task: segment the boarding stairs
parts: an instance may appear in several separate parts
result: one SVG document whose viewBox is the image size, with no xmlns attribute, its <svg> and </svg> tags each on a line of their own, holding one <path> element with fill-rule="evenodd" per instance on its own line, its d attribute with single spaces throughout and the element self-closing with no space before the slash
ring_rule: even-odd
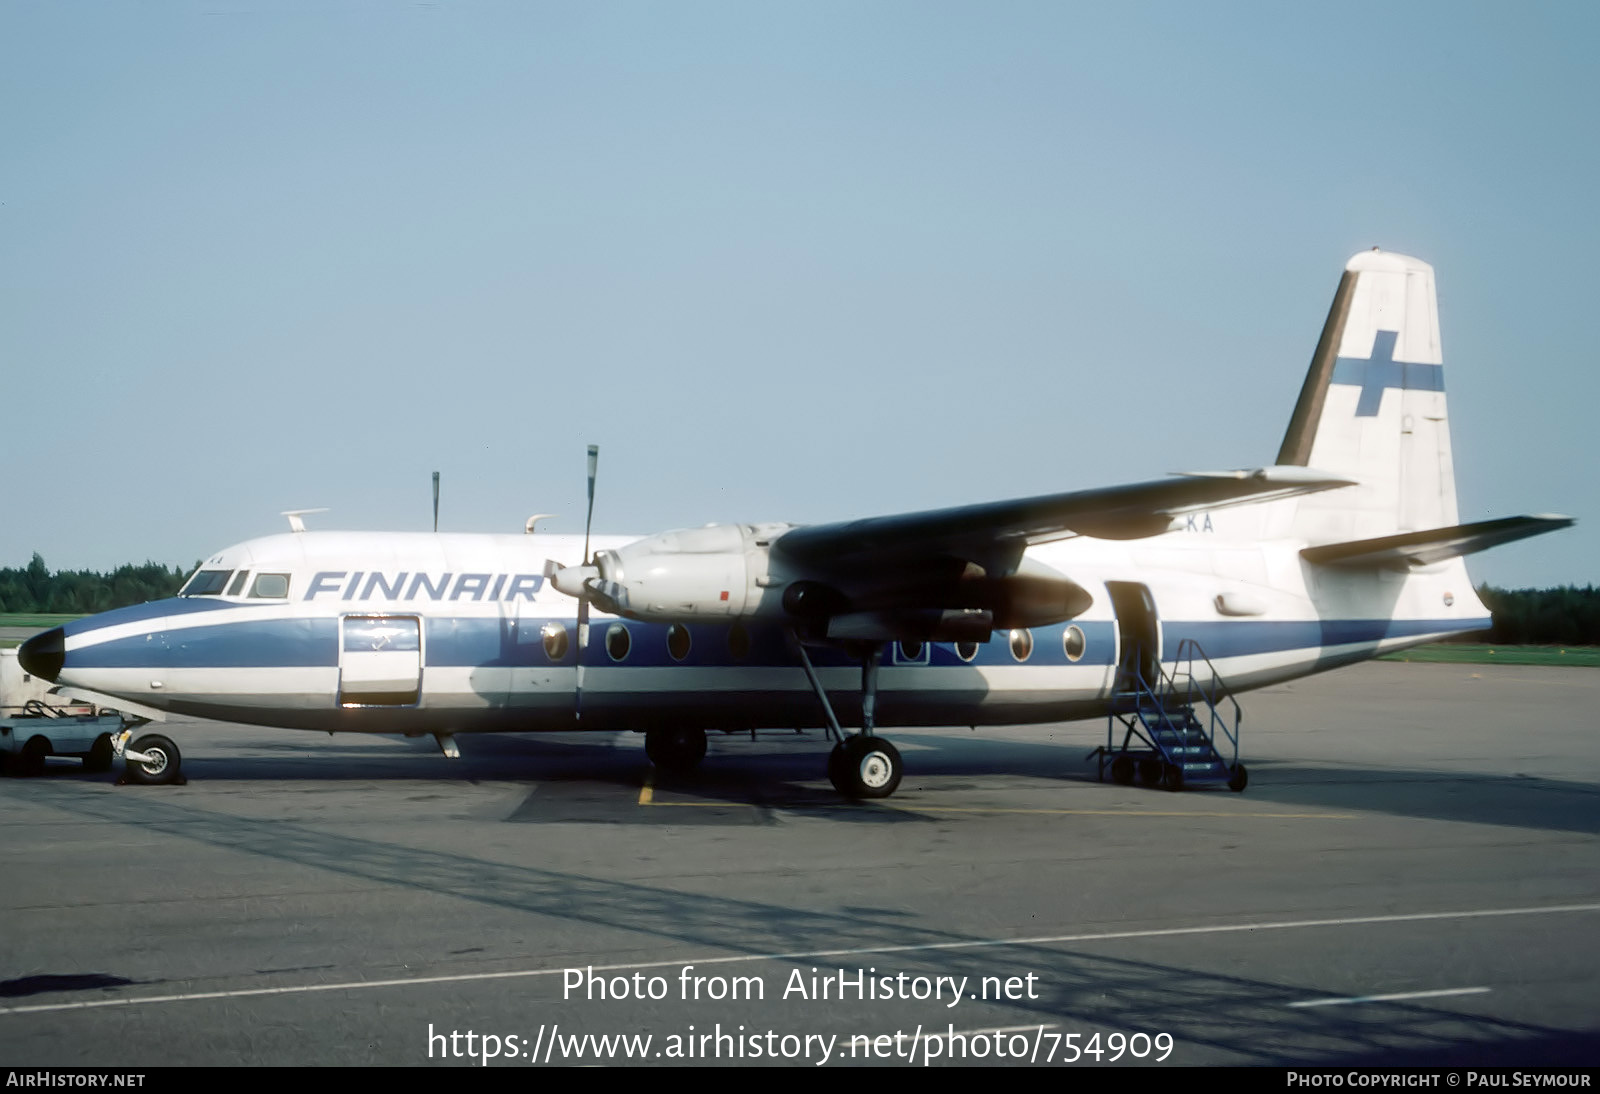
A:
<svg viewBox="0 0 1600 1094">
<path fill-rule="evenodd" d="M 1169 667 L 1133 652 L 1121 667 L 1108 711 L 1106 743 L 1089 755 L 1098 759 L 1098 778 L 1103 781 L 1109 771 L 1112 781 L 1127 785 L 1137 779 L 1148 786 L 1161 786 L 1174 791 L 1196 784 L 1225 783 L 1234 791 L 1243 791 L 1248 774 L 1237 758 L 1241 708 L 1199 644 L 1190 638 L 1181 642 Z"/>
</svg>

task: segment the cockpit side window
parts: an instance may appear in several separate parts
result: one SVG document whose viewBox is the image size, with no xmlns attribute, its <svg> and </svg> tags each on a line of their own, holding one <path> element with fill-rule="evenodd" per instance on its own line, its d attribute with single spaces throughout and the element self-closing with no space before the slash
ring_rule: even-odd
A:
<svg viewBox="0 0 1600 1094">
<path fill-rule="evenodd" d="M 249 574 L 245 569 L 237 572 L 232 583 L 228 588 L 226 595 L 231 596 L 239 596 L 242 592 Z"/>
<path fill-rule="evenodd" d="M 228 570 L 198 570 L 178 592 L 179 597 L 210 596 L 221 595 L 233 573 Z"/>
<path fill-rule="evenodd" d="M 289 591 L 289 579 L 290 575 L 281 573 L 261 573 L 256 576 L 249 595 L 253 598 L 259 598 L 280 599 L 287 598 Z"/>
</svg>

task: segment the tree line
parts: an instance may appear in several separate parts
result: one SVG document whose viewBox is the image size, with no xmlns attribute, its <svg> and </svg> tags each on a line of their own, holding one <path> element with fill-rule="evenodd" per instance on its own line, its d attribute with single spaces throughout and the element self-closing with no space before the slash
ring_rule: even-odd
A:
<svg viewBox="0 0 1600 1094">
<path fill-rule="evenodd" d="M 1556 645 L 1561 646 L 1600 645 L 1600 590 L 1592 586 L 1567 586 L 1543 589 L 1506 590 L 1484 585 L 1478 589 L 1479 596 L 1492 613 L 1493 625 L 1486 639 L 1492 643 L 1510 645 Z"/>
<path fill-rule="evenodd" d="M 87 614 L 171 596 L 181 587 L 187 571 L 153 562 L 124 565 L 109 573 L 85 571 L 50 571 L 42 557 L 36 552 L 27 567 L 0 569 L 0 612 Z M 1600 645 L 1600 590 L 1593 586 L 1511 590 L 1482 585 L 1477 593 L 1493 614 L 1493 625 L 1488 634 L 1464 636 L 1458 640 L 1490 642 L 1509 645 Z"/>
<path fill-rule="evenodd" d="M 172 596 L 183 585 L 186 570 L 148 561 L 140 565 L 126 564 L 108 573 L 88 571 L 50 571 L 42 557 L 35 552 L 26 568 L 0 568 L 0 612 L 88 614 Z"/>
</svg>

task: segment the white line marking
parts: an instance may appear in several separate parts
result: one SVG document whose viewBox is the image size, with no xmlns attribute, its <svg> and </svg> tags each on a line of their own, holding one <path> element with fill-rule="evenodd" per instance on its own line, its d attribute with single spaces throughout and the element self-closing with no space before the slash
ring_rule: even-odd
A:
<svg viewBox="0 0 1600 1094">
<path fill-rule="evenodd" d="M 989 1035 L 1004 1035 L 1033 1032 L 1059 1028 L 1059 1023 L 1050 1023 L 1042 1024 L 1037 1023 L 1028 1025 L 1009 1027 L 990 1027 L 972 1030 L 920 1033 L 911 1040 L 917 1042 L 935 1040 L 944 1040 L 954 1037 L 975 1037 Z"/>
<path fill-rule="evenodd" d="M 773 961 L 793 961 L 881 954 L 1064 944 L 1212 934 L 1553 914 L 1600 912 L 1600 903 L 1581 904 L 1233 924 L 1004 939 L 976 940 L 794 952 L 686 958 L 648 962 L 632 962 L 585 967 L 595 972 Z M 0 1007 L 0 1016 L 175 1002 L 343 991 L 448 983 L 461 983 L 559 975 L 565 967 L 319 984 L 296 985 Z"/>
<path fill-rule="evenodd" d="M 1463 995 L 1488 993 L 1491 989 L 1487 987 L 1468 987 L 1461 988 L 1372 995 L 1356 997 L 1335 997 L 1294 1002 L 1286 1005 L 1292 1008 L 1305 1008 L 1395 1001 Z"/>
</svg>

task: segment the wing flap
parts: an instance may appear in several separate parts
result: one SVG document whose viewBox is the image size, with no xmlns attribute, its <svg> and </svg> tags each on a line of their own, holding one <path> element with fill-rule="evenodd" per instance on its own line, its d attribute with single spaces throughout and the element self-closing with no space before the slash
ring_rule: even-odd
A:
<svg viewBox="0 0 1600 1094">
<path fill-rule="evenodd" d="M 1571 518 L 1555 514 L 1513 517 L 1370 539 L 1310 547 L 1301 551 L 1302 557 L 1315 564 L 1352 568 L 1385 567 L 1403 569 L 1424 566 L 1518 540 L 1568 527 L 1576 522 Z"/>
</svg>

